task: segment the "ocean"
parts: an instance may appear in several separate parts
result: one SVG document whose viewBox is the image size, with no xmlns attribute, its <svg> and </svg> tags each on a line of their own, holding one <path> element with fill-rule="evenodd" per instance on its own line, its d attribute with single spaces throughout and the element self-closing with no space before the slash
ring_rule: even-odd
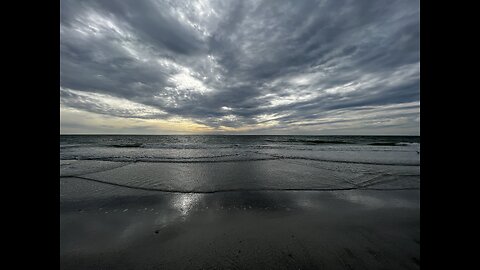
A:
<svg viewBox="0 0 480 270">
<path fill-rule="evenodd" d="M 387 165 L 419 165 L 420 138 L 412 136 L 213 136 L 169 136 L 83 135 L 62 135 L 60 139 L 60 160 L 91 160 L 125 162 L 221 162 L 244 161 L 290 159 L 299 159 L 346 163 L 372 164 Z"/>
</svg>

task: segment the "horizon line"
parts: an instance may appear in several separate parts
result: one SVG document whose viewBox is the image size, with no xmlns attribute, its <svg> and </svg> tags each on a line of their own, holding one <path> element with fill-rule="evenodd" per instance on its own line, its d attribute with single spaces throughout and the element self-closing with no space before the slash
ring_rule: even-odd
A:
<svg viewBox="0 0 480 270">
<path fill-rule="evenodd" d="M 71 133 L 67 134 L 60 134 L 60 136 L 64 135 L 69 136 L 88 135 L 86 136 L 97 136 L 101 135 L 106 136 L 411 136 L 420 137 L 420 135 L 411 135 L 399 134 L 395 135 L 389 134 L 388 135 L 384 134 L 371 135 L 351 134 L 348 135 L 344 134 L 335 134 L 331 135 L 323 134 L 132 134 L 110 133 Z"/>
</svg>

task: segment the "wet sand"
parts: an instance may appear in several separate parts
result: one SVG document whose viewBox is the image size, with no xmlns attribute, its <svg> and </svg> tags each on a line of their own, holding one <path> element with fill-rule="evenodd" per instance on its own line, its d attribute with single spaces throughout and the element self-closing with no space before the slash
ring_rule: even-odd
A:
<svg viewBox="0 0 480 270">
<path fill-rule="evenodd" d="M 168 193 L 156 191 L 136 190 L 68 177 L 61 179 L 60 222 L 60 261 L 61 269 L 418 269 L 420 244 L 419 219 L 419 190 L 356 190 L 334 191 L 247 191 L 219 192 L 209 194 L 193 193 Z M 74 189 L 77 197 L 70 196 L 64 186 Z"/>
</svg>

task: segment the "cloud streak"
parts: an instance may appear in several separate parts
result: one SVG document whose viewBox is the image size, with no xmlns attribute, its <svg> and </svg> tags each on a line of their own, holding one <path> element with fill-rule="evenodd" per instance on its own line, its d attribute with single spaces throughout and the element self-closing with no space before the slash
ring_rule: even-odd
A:
<svg viewBox="0 0 480 270">
<path fill-rule="evenodd" d="M 113 1 L 66 0 L 61 2 L 60 23 L 60 107 L 103 117 L 116 117 L 120 121 L 145 120 L 149 123 L 179 120 L 204 127 L 203 132 L 317 134 L 333 132 L 348 134 L 372 130 L 385 134 L 419 134 L 419 1 L 312 1 L 154 1 L 150 0 L 128 1 Z M 69 133 L 74 120 L 64 115 L 60 131 Z M 85 123 L 84 130 L 97 130 L 93 124 Z M 151 126 L 148 132 L 164 132 Z"/>
</svg>

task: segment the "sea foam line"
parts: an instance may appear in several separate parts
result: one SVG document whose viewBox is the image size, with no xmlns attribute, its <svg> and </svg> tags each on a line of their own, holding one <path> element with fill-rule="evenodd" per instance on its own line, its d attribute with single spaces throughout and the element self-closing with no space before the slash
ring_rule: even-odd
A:
<svg viewBox="0 0 480 270">
<path fill-rule="evenodd" d="M 214 193 L 237 192 L 243 192 L 266 191 L 337 191 L 360 190 L 375 190 L 379 191 L 412 190 L 419 190 L 419 188 L 401 188 L 381 189 L 356 187 L 340 188 L 263 188 L 241 189 L 220 189 L 216 190 L 194 191 L 190 191 L 171 189 L 163 189 L 143 187 L 129 185 L 105 181 L 86 177 L 82 176 L 61 176 L 60 178 L 78 179 L 88 181 L 96 182 L 104 184 L 127 188 L 140 190 L 161 192 L 170 193 L 193 194 L 209 194 Z"/>
</svg>

